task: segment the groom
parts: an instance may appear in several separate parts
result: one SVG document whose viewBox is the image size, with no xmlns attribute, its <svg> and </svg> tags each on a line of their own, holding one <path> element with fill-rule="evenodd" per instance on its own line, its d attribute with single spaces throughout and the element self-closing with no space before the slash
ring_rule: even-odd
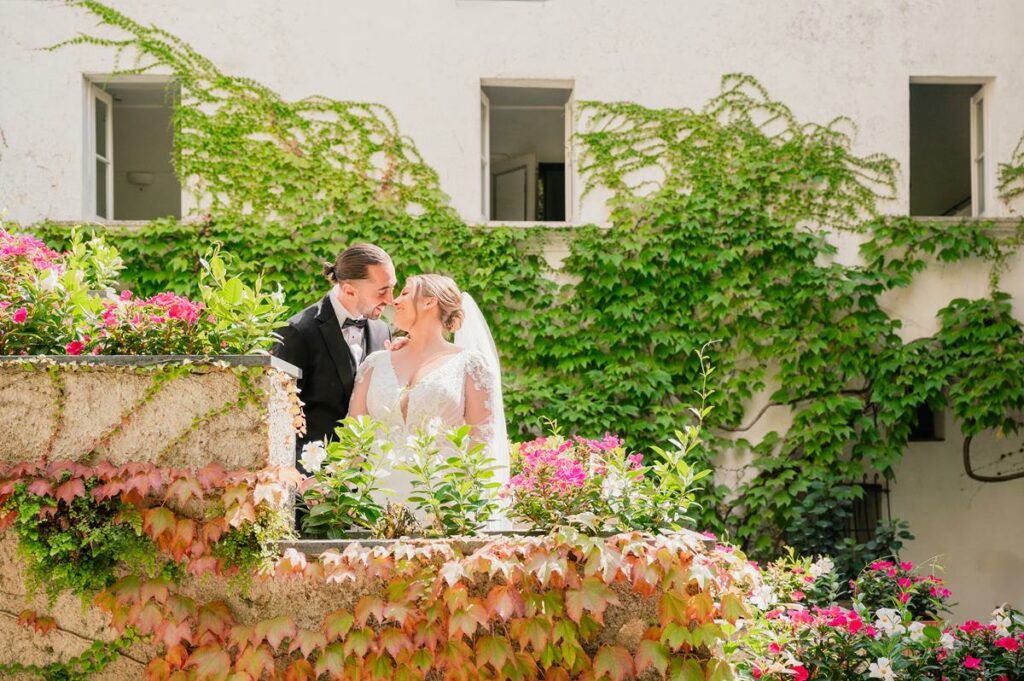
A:
<svg viewBox="0 0 1024 681">
<path fill-rule="evenodd" d="M 370 353 L 387 348 L 391 335 L 388 325 L 378 319 L 384 309 L 393 302 L 393 292 L 397 282 L 393 262 L 384 250 L 372 244 L 356 244 L 342 251 L 333 264 L 325 263 L 322 270 L 332 287 L 324 298 L 289 319 L 287 325 L 278 331 L 281 339 L 272 350 L 272 354 L 300 368 L 303 376 L 298 380 L 299 396 L 304 404 L 306 434 L 297 441 L 297 455 L 307 442 L 333 439 L 336 426 L 346 416 L 358 366 Z"/>
</svg>

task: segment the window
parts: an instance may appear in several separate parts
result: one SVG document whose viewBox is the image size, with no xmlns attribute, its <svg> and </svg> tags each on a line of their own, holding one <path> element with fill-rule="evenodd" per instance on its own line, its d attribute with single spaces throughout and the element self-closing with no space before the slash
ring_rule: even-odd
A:
<svg viewBox="0 0 1024 681">
<path fill-rule="evenodd" d="M 863 495 L 858 499 L 854 500 L 850 516 L 847 521 L 847 536 L 851 537 L 859 543 L 865 543 L 874 537 L 877 527 L 881 524 L 891 520 L 891 515 L 889 507 L 889 492 L 885 479 L 875 476 L 872 480 L 864 479 L 859 485 L 863 490 Z"/>
<path fill-rule="evenodd" d="M 484 220 L 564 222 L 572 219 L 572 134 L 573 112 L 572 83 L 565 81 L 504 81 L 484 80 L 481 93 L 481 213 Z"/>
<path fill-rule="evenodd" d="M 178 88 L 167 78 L 140 77 L 136 78 L 98 78 L 87 82 L 84 214 L 92 220 L 148 220 L 163 217 L 180 217 L 182 192 L 172 161 L 174 152 L 172 116 Z"/>
<path fill-rule="evenodd" d="M 918 216 L 982 216 L 986 209 L 985 131 L 986 127 L 984 100 L 985 85 L 980 81 L 964 82 L 962 78 L 946 82 L 930 79 L 912 79 L 910 87 L 910 214 Z"/>
<path fill-rule="evenodd" d="M 908 440 L 912 442 L 930 442 L 945 441 L 945 411 L 941 409 L 935 409 L 926 404 L 918 405 Z"/>
</svg>

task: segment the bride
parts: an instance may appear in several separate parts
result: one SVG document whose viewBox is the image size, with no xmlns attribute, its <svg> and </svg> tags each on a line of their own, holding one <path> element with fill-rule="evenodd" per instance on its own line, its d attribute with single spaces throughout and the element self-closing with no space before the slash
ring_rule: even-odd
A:
<svg viewBox="0 0 1024 681">
<path fill-rule="evenodd" d="M 495 467 L 496 481 L 505 484 L 509 475 L 509 455 L 497 353 L 488 326 L 472 298 L 462 292 L 451 278 L 435 274 L 411 276 L 395 301 L 394 326 L 408 333 L 408 342 L 396 350 L 374 352 L 360 365 L 349 408 L 350 417 L 367 415 L 385 425 L 386 434 L 400 457 L 407 439 L 418 431 L 436 430 L 439 420 L 442 431 L 469 424 L 473 441 L 484 443 Z M 383 488 L 393 491 L 396 500 L 403 501 L 412 491 L 412 476 L 404 471 L 391 470 L 380 482 Z M 447 341 L 445 335 L 454 331 L 454 342 Z"/>
</svg>

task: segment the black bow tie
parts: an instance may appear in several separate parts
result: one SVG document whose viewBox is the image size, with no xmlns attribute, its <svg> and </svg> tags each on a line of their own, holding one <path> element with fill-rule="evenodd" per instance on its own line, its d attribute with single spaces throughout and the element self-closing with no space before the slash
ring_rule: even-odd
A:
<svg viewBox="0 0 1024 681">
<path fill-rule="evenodd" d="M 357 319 L 347 318 L 343 321 L 342 327 L 343 329 L 352 326 L 354 326 L 362 330 L 365 330 L 368 321 L 364 318 Z"/>
</svg>

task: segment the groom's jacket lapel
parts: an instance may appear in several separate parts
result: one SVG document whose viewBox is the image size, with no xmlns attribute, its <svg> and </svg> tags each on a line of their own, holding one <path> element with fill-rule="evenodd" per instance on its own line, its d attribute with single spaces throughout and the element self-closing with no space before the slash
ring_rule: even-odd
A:
<svg viewBox="0 0 1024 681">
<path fill-rule="evenodd" d="M 329 299 L 330 293 L 321 300 L 316 318 L 319 325 L 319 331 L 347 395 L 351 393 L 354 385 L 355 363 L 350 350 L 344 340 L 336 315 Z"/>
</svg>

